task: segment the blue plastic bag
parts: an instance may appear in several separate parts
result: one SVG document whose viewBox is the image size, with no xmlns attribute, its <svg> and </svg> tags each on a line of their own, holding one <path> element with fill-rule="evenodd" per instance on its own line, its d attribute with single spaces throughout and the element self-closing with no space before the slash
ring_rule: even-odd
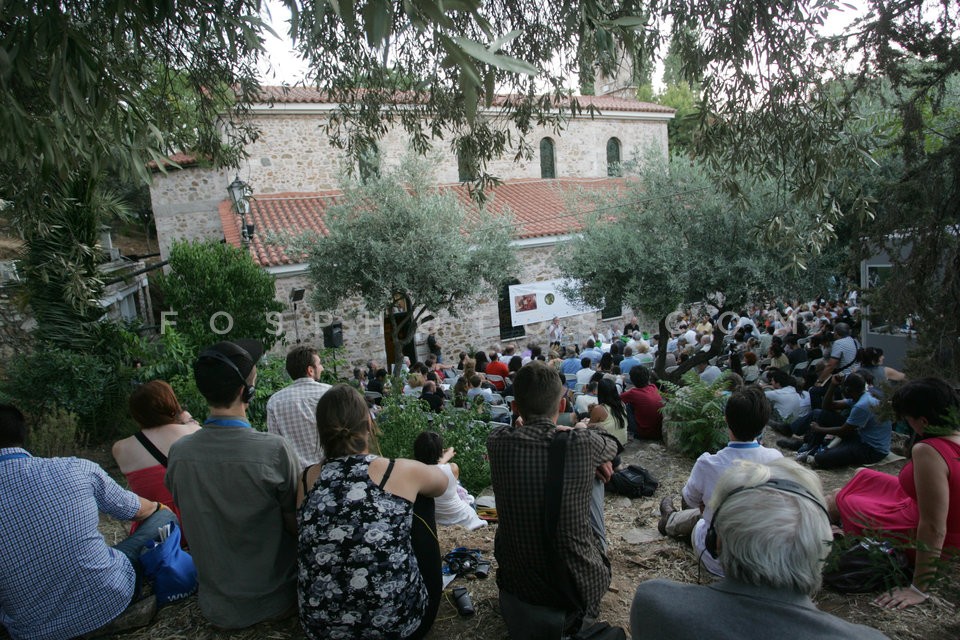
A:
<svg viewBox="0 0 960 640">
<path fill-rule="evenodd" d="M 153 584 L 158 606 L 181 600 L 193 594 L 198 586 L 196 567 L 190 554 L 181 548 L 181 534 L 178 522 L 169 523 L 171 531 L 164 541 L 156 539 L 146 545 L 145 550 L 139 558 L 145 575 Z"/>
</svg>

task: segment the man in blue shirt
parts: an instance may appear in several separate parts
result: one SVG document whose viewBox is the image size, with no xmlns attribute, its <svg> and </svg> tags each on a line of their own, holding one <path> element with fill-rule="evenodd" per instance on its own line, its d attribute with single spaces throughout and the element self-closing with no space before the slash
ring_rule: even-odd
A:
<svg viewBox="0 0 960 640">
<path fill-rule="evenodd" d="M 633 367 L 641 364 L 640 360 L 633 355 L 633 349 L 627 345 L 624 350 L 624 358 L 620 363 L 620 371 L 623 376 L 629 376 L 629 372 Z"/>
<path fill-rule="evenodd" d="M 120 487 L 96 463 L 76 458 L 36 458 L 22 448 L 28 431 L 22 412 L 10 405 L 0 405 L 0 538 L 5 542 L 0 557 L 0 622 L 14 640 L 56 640 L 79 636 L 93 631 L 116 632 L 148 624 L 156 609 L 155 598 L 133 603 L 138 590 L 139 556 L 145 544 L 157 535 L 157 529 L 175 519 L 174 514 L 159 503 L 148 501 Z M 98 531 L 99 511 L 121 520 L 143 521 L 135 534 L 111 548 Z"/>
<path fill-rule="evenodd" d="M 602 352 L 600 349 L 596 348 L 594 340 L 588 339 L 585 344 L 585 349 L 580 353 L 581 358 L 589 358 L 592 365 L 598 362 L 602 356 Z"/>
<path fill-rule="evenodd" d="M 565 358 L 562 362 L 560 369 L 565 376 L 570 375 L 574 375 L 581 369 L 580 359 L 576 352 L 576 349 L 572 348 L 567 353 Z M 574 389 L 576 380 L 572 379 L 568 379 L 565 385 L 570 389 Z"/>
<path fill-rule="evenodd" d="M 816 422 L 811 423 L 804 447 L 798 453 L 798 460 L 825 469 L 854 465 L 872 464 L 880 461 L 890 453 L 891 425 L 889 421 L 881 422 L 874 413 L 880 401 L 867 391 L 864 378 L 853 372 L 844 378 L 840 374 L 833 375 L 824 399 L 825 405 L 830 405 L 835 388 L 842 384 L 843 393 L 850 408 L 849 414 L 842 425 L 835 427 L 822 426 Z M 828 448 L 821 447 L 829 434 L 842 439 L 839 445 Z"/>
</svg>

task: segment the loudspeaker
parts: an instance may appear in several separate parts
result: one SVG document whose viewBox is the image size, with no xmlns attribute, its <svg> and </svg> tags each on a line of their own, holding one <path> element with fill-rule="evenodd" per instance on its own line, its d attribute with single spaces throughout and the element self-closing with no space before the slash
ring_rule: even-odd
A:
<svg viewBox="0 0 960 640">
<path fill-rule="evenodd" d="M 324 348 L 338 348 L 343 346 L 343 336 L 342 323 L 336 322 L 324 327 L 323 328 Z"/>
</svg>

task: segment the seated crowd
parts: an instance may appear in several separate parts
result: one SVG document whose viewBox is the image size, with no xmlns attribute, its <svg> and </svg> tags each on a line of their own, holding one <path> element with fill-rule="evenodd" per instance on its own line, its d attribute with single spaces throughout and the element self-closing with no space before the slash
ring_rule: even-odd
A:
<svg viewBox="0 0 960 640">
<path fill-rule="evenodd" d="M 436 525 L 483 528 L 441 433 L 427 431 L 412 444 L 416 460 L 379 457 L 376 402 L 396 383 L 376 361 L 355 370 L 349 384 L 323 385 L 321 360 L 312 347 L 296 346 L 286 356 L 292 383 L 267 403 L 267 433 L 251 429 L 247 416 L 263 348 L 253 341 L 220 342 L 199 353 L 193 377 L 209 408 L 201 426 L 182 409 L 168 383 L 148 382 L 131 393 L 129 410 L 141 429 L 112 448 L 131 491 L 123 490 L 98 466 L 85 460 L 32 458 L 25 448 L 28 427 L 16 407 L 0 405 L 0 531 L 7 542 L 0 564 L 0 622 L 15 640 L 93 636 L 148 622 L 153 612 L 140 596 L 139 552 L 167 522 L 179 520 L 198 570 L 200 612 L 217 629 L 236 629 L 296 615 L 309 638 L 423 638 L 435 620 L 443 591 Z M 889 454 L 891 425 L 877 416 L 879 399 L 902 374 L 884 366 L 881 352 L 860 349 L 842 304 L 784 308 L 786 324 L 760 313 L 741 313 L 719 357 L 696 365 L 700 378 L 723 394 L 729 445 L 699 457 L 683 489 L 680 511 L 669 496 L 661 500 L 659 531 L 689 541 L 702 567 L 723 580 L 705 587 L 652 579 L 636 588 L 630 620 L 634 638 L 751 637 L 780 630 L 791 637 L 883 638 L 882 634 L 818 610 L 810 598 L 819 588 L 833 524 L 851 534 L 883 531 L 915 546 L 913 583 L 878 597 L 880 606 L 901 608 L 925 601 L 942 555 L 960 549 L 960 397 L 940 379 L 910 380 L 891 392 L 892 405 L 917 436 L 912 458 L 897 478 L 869 469 L 860 471 L 846 487 L 825 498 L 817 475 L 760 442 L 768 424 L 789 437 L 777 443 L 813 467 L 869 464 Z M 493 428 L 486 443 L 498 514 L 495 548 L 501 614 L 512 639 L 561 638 L 595 622 L 611 580 L 603 507 L 604 488 L 630 439 L 660 439 L 664 401 L 650 367 L 659 356 L 675 367 L 713 348 L 714 320 L 702 317 L 683 323 L 665 346 L 641 333 L 636 318 L 612 337 L 598 326 L 582 345 L 561 344 L 564 328 L 552 322 L 550 349 L 494 346 L 447 365 L 434 335 L 424 362 L 405 362 L 403 395 L 423 399 L 425 411 L 505 401 L 510 422 Z M 134 523 L 127 538 L 110 548 L 97 531 L 98 511 Z M 50 535 L 50 506 L 67 523 Z M 678 601 L 689 613 L 676 616 Z"/>
</svg>

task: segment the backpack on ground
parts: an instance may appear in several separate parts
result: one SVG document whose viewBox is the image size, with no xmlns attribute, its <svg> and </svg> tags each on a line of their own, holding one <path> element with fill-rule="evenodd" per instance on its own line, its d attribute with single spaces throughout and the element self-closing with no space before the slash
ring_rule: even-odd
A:
<svg viewBox="0 0 960 640">
<path fill-rule="evenodd" d="M 632 464 L 615 472 L 606 486 L 607 491 L 631 498 L 652 496 L 660 484 L 645 468 Z"/>
</svg>

